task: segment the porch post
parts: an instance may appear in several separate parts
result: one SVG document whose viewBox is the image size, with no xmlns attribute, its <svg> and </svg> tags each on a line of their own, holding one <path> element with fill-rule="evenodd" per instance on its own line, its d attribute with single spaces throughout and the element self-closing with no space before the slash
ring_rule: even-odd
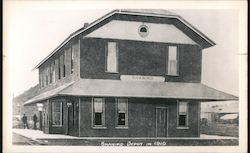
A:
<svg viewBox="0 0 250 153">
<path fill-rule="evenodd" d="M 42 132 L 42 127 L 43 119 L 42 114 L 43 108 L 43 104 L 41 103 L 37 103 L 37 105 L 39 113 L 39 128 Z"/>
</svg>

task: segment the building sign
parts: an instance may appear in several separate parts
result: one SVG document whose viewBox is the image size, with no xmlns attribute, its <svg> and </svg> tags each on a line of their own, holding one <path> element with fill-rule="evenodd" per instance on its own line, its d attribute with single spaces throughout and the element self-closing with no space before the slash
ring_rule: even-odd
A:
<svg viewBox="0 0 250 153">
<path fill-rule="evenodd" d="M 37 103 L 38 111 L 42 111 L 43 109 L 43 104 L 41 103 Z"/>
<path fill-rule="evenodd" d="M 120 78 L 121 80 L 126 81 L 151 81 L 160 82 L 164 82 L 165 80 L 165 78 L 164 77 L 156 76 L 152 76 L 136 75 L 121 75 Z"/>
</svg>

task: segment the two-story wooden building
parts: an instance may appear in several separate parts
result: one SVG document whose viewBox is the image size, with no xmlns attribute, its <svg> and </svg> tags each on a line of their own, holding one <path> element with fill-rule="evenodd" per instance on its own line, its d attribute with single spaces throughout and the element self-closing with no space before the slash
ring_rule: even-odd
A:
<svg viewBox="0 0 250 153">
<path fill-rule="evenodd" d="M 202 50 L 215 45 L 216 44 L 178 15 L 165 10 L 114 10 L 92 23 L 87 25 L 73 33 L 60 44 L 57 48 L 35 67 L 39 72 L 40 94 L 24 103 L 28 107 L 34 105 L 40 106 L 43 121 L 42 128 L 45 133 L 58 134 L 64 134 L 82 137 L 199 137 L 200 102 L 209 101 L 221 101 L 238 99 L 236 97 L 201 84 Z"/>
</svg>

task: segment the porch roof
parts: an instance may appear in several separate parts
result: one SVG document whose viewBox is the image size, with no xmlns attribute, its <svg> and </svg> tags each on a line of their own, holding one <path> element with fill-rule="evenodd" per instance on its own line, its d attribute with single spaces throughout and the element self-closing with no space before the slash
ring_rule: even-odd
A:
<svg viewBox="0 0 250 153">
<path fill-rule="evenodd" d="M 181 99 L 190 99 L 202 101 L 216 101 L 237 100 L 238 97 L 222 92 L 212 88 L 200 83 L 191 83 L 169 82 L 163 82 L 129 81 L 114 80 L 96 79 L 81 79 L 77 81 L 69 84 L 68 84 L 47 92 L 41 94 L 25 102 L 25 106 L 26 105 L 40 101 L 46 99 L 57 96 L 87 96 L 110 97 L 124 97 L 147 98 L 158 98 Z"/>
<path fill-rule="evenodd" d="M 70 82 L 72 83 L 68 83 L 54 89 L 41 93 L 25 102 L 24 101 L 24 105 L 32 104 L 38 102 L 45 100 L 49 98 L 57 96 L 60 92 L 62 90 L 68 87 L 68 86 L 73 84 L 75 82 Z"/>
</svg>

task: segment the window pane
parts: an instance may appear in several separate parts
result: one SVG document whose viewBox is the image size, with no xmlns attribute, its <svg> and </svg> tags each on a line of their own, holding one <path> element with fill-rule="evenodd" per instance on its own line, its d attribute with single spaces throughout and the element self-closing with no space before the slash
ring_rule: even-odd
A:
<svg viewBox="0 0 250 153">
<path fill-rule="evenodd" d="M 52 121 L 53 125 L 61 125 L 62 121 L 62 103 L 57 102 L 53 102 L 55 103 L 52 103 Z"/>
<path fill-rule="evenodd" d="M 94 101 L 94 111 L 97 112 L 101 112 L 99 113 L 103 112 L 103 99 L 101 98 L 95 98 Z"/>
<path fill-rule="evenodd" d="M 64 64 L 63 66 L 63 77 L 67 76 L 66 75 L 66 68 Z"/>
<path fill-rule="evenodd" d="M 179 105 L 179 114 L 182 113 L 182 114 L 186 114 L 187 112 L 187 103 L 183 102 L 180 102 Z"/>
<path fill-rule="evenodd" d="M 63 73 L 63 77 L 67 76 L 66 75 L 66 64 L 65 66 L 66 60 L 66 52 L 65 50 L 62 56 L 64 57 L 62 57 L 62 61 L 63 65 L 62 63 Z"/>
<path fill-rule="evenodd" d="M 175 60 L 170 60 L 168 63 L 168 74 L 175 75 L 178 73 L 177 70 L 177 61 Z"/>
<path fill-rule="evenodd" d="M 74 69 L 74 64 L 73 59 L 74 61 L 74 56 L 73 52 L 72 47 L 70 48 L 71 52 L 71 73 L 73 73 Z"/>
<path fill-rule="evenodd" d="M 107 53 L 106 57 L 107 55 L 107 71 L 112 72 L 117 72 L 117 47 L 115 42 L 110 42 L 109 41 L 108 46 L 107 50 L 108 49 Z"/>
<path fill-rule="evenodd" d="M 49 83 L 49 68 L 47 68 L 46 73 L 46 85 L 50 84 Z"/>
<path fill-rule="evenodd" d="M 179 115 L 179 126 L 186 126 L 186 115 Z"/>
<path fill-rule="evenodd" d="M 169 46 L 168 53 L 168 74 L 173 75 L 177 75 L 178 73 L 178 64 L 177 51 L 177 47 L 175 46 Z"/>
<path fill-rule="evenodd" d="M 64 61 L 63 61 L 65 65 L 67 56 L 67 51 L 64 51 L 63 58 Z"/>
<path fill-rule="evenodd" d="M 54 116 L 53 120 L 54 118 L 53 123 L 55 125 L 60 125 L 60 113 L 56 113 L 55 111 Z"/>
<path fill-rule="evenodd" d="M 125 99 L 118 99 L 118 113 L 126 113 L 127 109 L 127 100 Z"/>
<path fill-rule="evenodd" d="M 61 55 L 58 60 L 58 79 L 62 78 L 61 77 Z"/>
<path fill-rule="evenodd" d="M 51 63 L 49 70 L 49 83 L 52 83 L 52 65 Z"/>
<path fill-rule="evenodd" d="M 53 84 L 55 81 L 55 60 L 52 65 L 52 76 L 53 74 L 52 79 Z"/>
<path fill-rule="evenodd" d="M 175 46 L 169 46 L 169 60 L 177 60 L 177 47 Z"/>
<path fill-rule="evenodd" d="M 119 113 L 118 116 L 118 125 L 125 125 L 125 113 Z"/>
<path fill-rule="evenodd" d="M 95 113 L 95 125 L 102 125 L 102 113 Z"/>
</svg>

